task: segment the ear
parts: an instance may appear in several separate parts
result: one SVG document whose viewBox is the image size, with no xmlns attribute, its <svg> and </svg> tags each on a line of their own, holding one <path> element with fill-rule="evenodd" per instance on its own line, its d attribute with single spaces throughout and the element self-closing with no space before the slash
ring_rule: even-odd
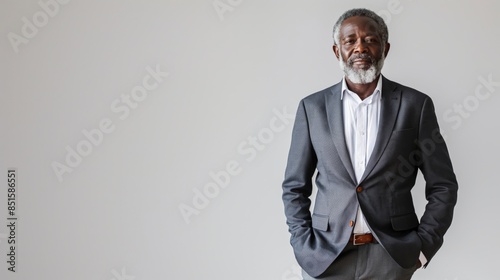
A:
<svg viewBox="0 0 500 280">
<path fill-rule="evenodd" d="M 334 45 L 333 46 L 332 48 L 335 55 L 338 60 L 340 60 L 340 55 L 338 46 Z"/>
<path fill-rule="evenodd" d="M 390 49 L 390 43 L 386 42 L 388 43 L 385 44 L 384 57 L 387 57 L 387 55 Z"/>
</svg>

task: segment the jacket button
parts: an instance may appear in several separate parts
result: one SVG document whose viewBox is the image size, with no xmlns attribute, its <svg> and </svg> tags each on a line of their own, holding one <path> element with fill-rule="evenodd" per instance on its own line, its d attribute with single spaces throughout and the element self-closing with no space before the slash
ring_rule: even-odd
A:
<svg viewBox="0 0 500 280">
<path fill-rule="evenodd" d="M 354 221 L 352 220 L 351 219 L 349 223 L 350 227 L 353 227 L 354 225 Z"/>
<path fill-rule="evenodd" d="M 357 192 L 359 193 L 363 191 L 363 188 L 360 186 L 359 185 L 356 189 Z"/>
</svg>

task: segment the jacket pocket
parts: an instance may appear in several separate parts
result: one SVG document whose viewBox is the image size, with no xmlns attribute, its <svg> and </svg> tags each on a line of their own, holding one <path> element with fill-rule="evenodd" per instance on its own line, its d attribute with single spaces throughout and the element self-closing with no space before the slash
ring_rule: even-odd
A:
<svg viewBox="0 0 500 280">
<path fill-rule="evenodd" d="M 393 133 L 403 133 L 413 131 L 416 129 L 412 127 L 413 128 L 405 128 L 393 130 Z"/>
<path fill-rule="evenodd" d="M 409 230 L 418 227 L 419 223 L 418 219 L 415 213 L 409 213 L 404 215 L 393 217 L 391 217 L 391 223 L 394 230 L 399 231 Z"/>
<path fill-rule="evenodd" d="M 329 218 L 327 215 L 323 215 L 315 214 L 313 212 L 312 219 L 312 227 L 319 230 L 326 231 L 328 230 L 328 226 Z"/>
</svg>

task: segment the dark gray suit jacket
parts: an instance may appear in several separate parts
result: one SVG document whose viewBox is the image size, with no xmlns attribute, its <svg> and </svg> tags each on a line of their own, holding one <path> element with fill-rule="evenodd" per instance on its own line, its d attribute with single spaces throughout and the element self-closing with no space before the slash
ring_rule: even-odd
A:
<svg viewBox="0 0 500 280">
<path fill-rule="evenodd" d="M 442 245 L 444 235 L 451 223 L 457 196 L 458 187 L 445 142 L 440 133 L 432 101 L 427 95 L 408 87 L 395 83 L 383 77 L 381 107 L 379 130 L 374 149 L 361 180 L 357 183 L 345 141 L 342 102 L 340 98 L 341 83 L 306 97 L 300 102 L 296 116 L 283 187 L 283 200 L 293 248 L 297 261 L 310 276 L 317 277 L 334 261 L 347 244 L 353 229 L 351 221 L 355 221 L 358 205 L 362 210 L 368 223 L 381 244 L 398 264 L 405 268 L 415 266 L 421 250 L 429 261 Z M 411 192 L 419 169 L 426 180 L 425 194 L 428 201 L 423 215 L 419 221 L 414 208 Z M 316 170 L 317 193 L 313 213 L 310 212 L 312 185 L 312 178 Z"/>
</svg>

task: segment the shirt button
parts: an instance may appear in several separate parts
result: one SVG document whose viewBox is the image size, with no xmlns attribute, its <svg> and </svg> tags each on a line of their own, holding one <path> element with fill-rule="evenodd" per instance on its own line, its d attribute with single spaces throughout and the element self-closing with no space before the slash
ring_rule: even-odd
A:
<svg viewBox="0 0 500 280">
<path fill-rule="evenodd" d="M 356 189 L 357 192 L 359 193 L 363 191 L 363 188 L 360 186 L 359 185 Z"/>
</svg>

